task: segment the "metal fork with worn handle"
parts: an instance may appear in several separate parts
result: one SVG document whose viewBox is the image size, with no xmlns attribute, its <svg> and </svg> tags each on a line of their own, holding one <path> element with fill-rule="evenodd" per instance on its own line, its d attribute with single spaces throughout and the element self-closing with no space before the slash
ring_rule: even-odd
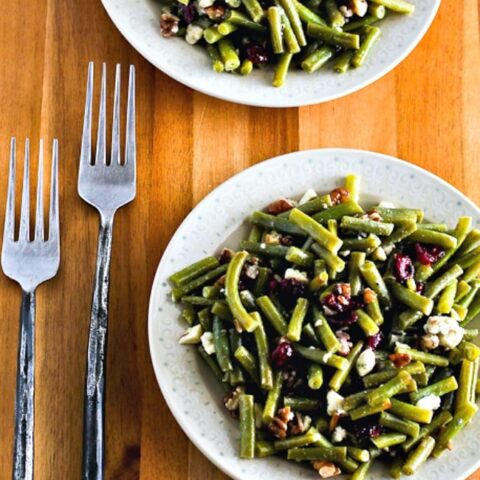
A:
<svg viewBox="0 0 480 480">
<path fill-rule="evenodd" d="M 100 215 L 100 227 L 89 334 L 85 391 L 84 428 L 83 480 L 99 480 L 104 478 L 104 456 L 105 452 L 104 433 L 105 375 L 107 345 L 108 315 L 109 273 L 112 243 L 113 221 L 116 210 L 134 199 L 136 192 L 136 152 L 135 129 L 135 74 L 134 67 L 130 65 L 127 107 L 125 153 L 124 162 L 121 162 L 120 139 L 120 64 L 116 68 L 110 163 L 107 162 L 106 145 L 106 67 L 103 63 L 95 162 L 91 162 L 92 99 L 93 95 L 94 65 L 89 63 L 86 100 L 78 182 L 78 194 L 88 203 L 96 208 Z"/>
<path fill-rule="evenodd" d="M 58 178 L 58 145 L 55 139 L 53 143 L 48 239 L 45 239 L 44 224 L 43 181 L 43 141 L 40 141 L 37 188 L 35 230 L 34 239 L 30 241 L 30 148 L 28 138 L 25 143 L 24 170 L 20 221 L 18 239 L 15 239 L 15 188 L 16 166 L 16 143 L 13 137 L 11 141 L 8 188 L 1 262 L 5 275 L 18 282 L 22 289 L 22 300 L 20 316 L 20 342 L 18 352 L 17 379 L 15 407 L 15 423 L 13 473 L 13 480 L 33 480 L 34 450 L 34 377 L 35 349 L 35 290 L 39 285 L 55 276 L 59 268 L 60 256 Z"/>
</svg>

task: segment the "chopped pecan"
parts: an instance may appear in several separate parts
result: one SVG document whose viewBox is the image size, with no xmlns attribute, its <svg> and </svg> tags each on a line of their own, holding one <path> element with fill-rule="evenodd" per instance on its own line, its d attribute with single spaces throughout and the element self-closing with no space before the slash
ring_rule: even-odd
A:
<svg viewBox="0 0 480 480">
<path fill-rule="evenodd" d="M 321 478 L 328 478 L 340 475 L 342 473 L 340 469 L 337 465 L 332 462 L 323 460 L 318 460 L 312 462 L 313 467 L 318 473 Z"/>
<path fill-rule="evenodd" d="M 288 429 L 288 423 L 294 418 L 294 414 L 289 407 L 285 407 L 278 410 L 277 414 L 273 420 L 268 426 L 269 431 L 277 438 L 281 439 L 285 439 L 287 437 Z"/>
<path fill-rule="evenodd" d="M 221 20 L 225 17 L 226 9 L 224 5 L 216 4 L 213 5 L 203 9 L 204 10 L 208 17 L 212 20 Z"/>
<path fill-rule="evenodd" d="M 223 275 L 217 279 L 214 284 L 214 286 L 219 287 L 224 287 L 225 285 L 225 283 L 226 275 Z"/>
<path fill-rule="evenodd" d="M 288 427 L 288 434 L 292 436 L 299 435 L 305 432 L 310 426 L 311 422 L 311 418 L 307 416 L 304 417 L 300 412 L 294 412 L 294 418 L 289 422 Z"/>
<path fill-rule="evenodd" d="M 225 396 L 223 400 L 225 406 L 230 413 L 234 418 L 238 418 L 238 412 L 240 395 L 244 393 L 244 389 L 242 386 L 238 386 Z"/>
<path fill-rule="evenodd" d="M 407 365 L 411 362 L 412 358 L 411 357 L 408 353 L 394 353 L 389 355 L 390 360 L 392 360 L 396 368 L 401 368 Z"/>
<path fill-rule="evenodd" d="M 282 235 L 277 232 L 273 231 L 270 233 L 266 234 L 264 238 L 264 242 L 267 244 L 278 245 L 280 244 L 281 236 Z"/>
<path fill-rule="evenodd" d="M 377 298 L 377 294 L 371 289 L 369 288 L 365 288 L 363 294 L 363 299 L 365 304 L 367 305 L 373 302 Z"/>
<path fill-rule="evenodd" d="M 281 198 L 273 202 L 266 207 L 266 211 L 271 214 L 276 215 L 292 209 L 295 205 L 295 202 L 289 199 L 283 198 Z"/>
<path fill-rule="evenodd" d="M 160 17 L 160 25 L 162 36 L 167 38 L 175 36 L 179 29 L 179 25 L 180 19 L 176 16 L 169 12 L 163 12 Z"/>
<path fill-rule="evenodd" d="M 350 197 L 349 191 L 342 187 L 334 189 L 330 193 L 330 197 L 333 204 L 336 205 L 346 202 Z"/>
<path fill-rule="evenodd" d="M 338 412 L 334 412 L 330 419 L 329 426 L 329 431 L 332 432 L 334 431 L 343 415 L 339 414 Z"/>
<path fill-rule="evenodd" d="M 229 263 L 235 253 L 232 249 L 226 247 L 222 249 L 219 260 L 221 264 Z"/>
</svg>

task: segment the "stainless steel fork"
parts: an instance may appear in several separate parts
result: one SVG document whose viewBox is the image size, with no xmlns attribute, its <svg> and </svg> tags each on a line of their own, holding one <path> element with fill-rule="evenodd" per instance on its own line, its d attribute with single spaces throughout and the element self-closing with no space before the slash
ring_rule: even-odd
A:
<svg viewBox="0 0 480 480">
<path fill-rule="evenodd" d="M 107 343 L 108 315 L 109 274 L 114 216 L 117 209 L 133 200 L 136 193 L 136 151 L 135 128 L 135 68 L 130 65 L 127 107 L 125 153 L 124 162 L 121 161 L 120 140 L 120 64 L 116 69 L 110 163 L 107 162 L 106 145 L 106 67 L 103 63 L 95 162 L 91 162 L 92 99 L 93 95 L 94 65 L 90 62 L 88 72 L 87 89 L 78 183 L 78 194 L 88 203 L 96 208 L 100 215 L 100 227 L 88 345 L 85 393 L 83 475 L 84 480 L 99 480 L 104 478 L 104 458 L 105 452 L 104 429 L 105 375 Z"/>
<path fill-rule="evenodd" d="M 11 143 L 8 188 L 1 261 L 5 275 L 18 282 L 22 289 L 22 300 L 20 316 L 20 341 L 18 353 L 17 379 L 15 409 L 15 423 L 13 473 L 13 480 L 33 480 L 34 448 L 34 374 L 35 352 L 35 291 L 38 286 L 56 275 L 60 261 L 59 209 L 58 186 L 58 140 L 53 140 L 51 185 L 49 215 L 49 228 L 48 239 L 45 239 L 44 226 L 43 183 L 43 140 L 40 143 L 38 170 L 35 230 L 34 239 L 30 240 L 30 150 L 28 138 L 25 143 L 23 186 L 20 221 L 18 239 L 15 238 L 15 187 L 16 165 L 16 143 L 13 137 Z"/>
</svg>

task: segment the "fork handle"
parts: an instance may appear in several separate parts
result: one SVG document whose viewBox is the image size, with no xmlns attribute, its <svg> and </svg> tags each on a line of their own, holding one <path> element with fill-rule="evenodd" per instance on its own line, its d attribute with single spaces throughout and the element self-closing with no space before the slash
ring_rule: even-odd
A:
<svg viewBox="0 0 480 480">
<path fill-rule="evenodd" d="M 22 300 L 20 316 L 20 334 L 18 354 L 17 376 L 15 410 L 15 432 L 14 437 L 13 480 L 33 480 L 34 439 L 34 372 L 35 350 L 35 291 L 29 292 L 22 291 Z"/>
<path fill-rule="evenodd" d="M 110 277 L 109 271 L 112 245 L 113 215 L 106 217 L 101 215 L 100 229 L 98 242 L 97 259 L 92 305 L 88 345 L 84 408 L 83 467 L 83 480 L 102 480 L 104 476 L 104 459 L 105 453 L 104 430 L 105 382 L 107 347 L 108 319 L 108 301 Z"/>
</svg>

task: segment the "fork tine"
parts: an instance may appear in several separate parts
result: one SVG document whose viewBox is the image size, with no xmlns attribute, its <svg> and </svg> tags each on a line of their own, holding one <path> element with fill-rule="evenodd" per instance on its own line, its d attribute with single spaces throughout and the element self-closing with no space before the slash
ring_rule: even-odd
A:
<svg viewBox="0 0 480 480">
<path fill-rule="evenodd" d="M 126 137 L 125 158 L 125 165 L 135 169 L 136 153 L 135 126 L 135 69 L 133 65 L 130 65 L 127 107 Z"/>
<path fill-rule="evenodd" d="M 97 165 L 106 164 L 106 64 L 103 62 L 102 69 L 101 92 L 100 100 L 99 115 L 98 123 L 97 140 L 95 163 Z"/>
<path fill-rule="evenodd" d="M 21 212 L 19 234 L 19 241 L 29 241 L 30 237 L 30 143 L 28 137 L 25 141 L 24 168 Z"/>
<path fill-rule="evenodd" d="M 91 135 L 92 113 L 93 86 L 94 76 L 94 63 L 90 62 L 88 67 L 87 84 L 87 88 L 85 104 L 84 120 L 81 149 L 80 158 L 80 171 L 85 166 L 91 164 Z"/>
<path fill-rule="evenodd" d="M 14 240 L 15 222 L 15 188 L 16 166 L 16 141 L 15 137 L 11 137 L 10 152 L 9 169 L 8 188 L 7 199 L 4 228 L 4 240 Z"/>
<path fill-rule="evenodd" d="M 120 107 L 121 73 L 121 68 L 120 64 L 116 64 L 115 86 L 114 99 L 113 116 L 112 133 L 111 156 L 111 164 L 116 164 L 120 165 L 121 161 L 120 142 Z"/>
<path fill-rule="evenodd" d="M 40 241 L 44 241 L 44 229 L 43 196 L 43 150 L 44 144 L 43 139 L 40 139 L 39 149 L 38 166 L 37 189 L 36 209 L 35 232 L 35 240 Z"/>
<path fill-rule="evenodd" d="M 49 221 L 49 240 L 59 240 L 59 198 L 58 175 L 58 140 L 54 138 L 52 148 L 52 156 L 51 177 L 50 198 Z"/>
</svg>

